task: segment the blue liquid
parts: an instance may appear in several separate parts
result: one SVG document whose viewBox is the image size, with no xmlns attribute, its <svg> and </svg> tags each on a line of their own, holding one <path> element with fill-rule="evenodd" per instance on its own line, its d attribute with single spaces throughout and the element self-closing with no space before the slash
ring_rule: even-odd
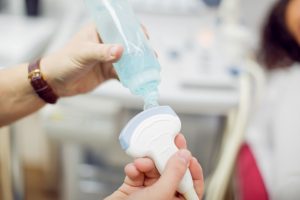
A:
<svg viewBox="0 0 300 200">
<path fill-rule="evenodd" d="M 140 24 L 137 20 L 132 9 L 127 0 L 86 0 L 87 5 L 95 20 L 99 34 L 104 43 L 115 44 L 121 44 L 124 48 L 124 52 L 122 58 L 117 63 L 113 64 L 116 71 L 122 84 L 129 89 L 132 93 L 143 97 L 145 105 L 145 109 L 150 108 L 154 106 L 158 106 L 158 86 L 160 82 L 160 65 L 153 50 L 148 43 Z"/>
</svg>

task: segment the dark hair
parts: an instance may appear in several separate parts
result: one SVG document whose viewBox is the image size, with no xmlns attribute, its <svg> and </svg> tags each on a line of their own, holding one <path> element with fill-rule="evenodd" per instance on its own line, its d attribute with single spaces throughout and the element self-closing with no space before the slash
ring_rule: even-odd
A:
<svg viewBox="0 0 300 200">
<path fill-rule="evenodd" d="M 288 4 L 292 0 L 279 0 L 274 6 L 271 10 L 263 29 L 262 36 L 261 45 L 259 53 L 258 58 L 262 65 L 263 65 L 268 69 L 282 68 L 290 66 L 296 62 L 300 62 L 300 47 L 295 39 L 292 35 L 288 30 L 285 19 L 286 19 L 286 12 Z"/>
</svg>

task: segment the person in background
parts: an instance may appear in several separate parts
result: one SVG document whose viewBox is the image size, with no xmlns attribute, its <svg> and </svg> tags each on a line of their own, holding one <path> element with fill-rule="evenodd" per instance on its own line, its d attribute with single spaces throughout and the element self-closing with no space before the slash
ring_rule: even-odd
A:
<svg viewBox="0 0 300 200">
<path fill-rule="evenodd" d="M 275 3 L 266 21 L 263 31 L 261 43 L 261 49 L 259 53 L 259 60 L 266 69 L 267 79 L 266 92 L 262 102 L 247 131 L 247 141 L 256 160 L 268 193 L 268 199 L 293 200 L 300 198 L 300 161 L 299 157 L 300 147 L 299 143 L 300 139 L 300 91 L 299 87 L 300 83 L 300 0 L 280 0 Z M 250 187 L 251 183 L 249 182 L 244 185 Z M 254 190 L 250 191 L 253 195 Z"/>
<path fill-rule="evenodd" d="M 118 78 L 113 68 L 112 63 L 116 61 L 121 57 L 123 50 L 122 46 L 110 44 L 102 44 L 93 24 L 84 28 L 62 49 L 35 62 L 22 64 L 9 68 L 0 71 L 0 127 L 4 126 L 33 113 L 39 110 L 48 103 L 54 104 L 59 98 L 72 96 L 86 93 L 91 91 L 105 81 L 112 78 Z M 125 170 L 127 176 L 123 184 L 117 191 L 107 198 L 109 200 L 131 199 L 136 200 L 148 200 L 159 199 L 163 200 L 184 199 L 176 191 L 180 181 L 188 168 L 190 168 L 194 181 L 196 191 L 201 199 L 203 191 L 203 179 L 201 166 L 188 150 L 182 149 L 171 158 L 161 177 L 158 173 L 153 162 L 149 159 L 145 158 L 139 159 L 127 166 Z M 182 148 L 186 148 L 186 143 L 183 136 L 179 135 L 176 140 L 178 147 Z"/>
</svg>

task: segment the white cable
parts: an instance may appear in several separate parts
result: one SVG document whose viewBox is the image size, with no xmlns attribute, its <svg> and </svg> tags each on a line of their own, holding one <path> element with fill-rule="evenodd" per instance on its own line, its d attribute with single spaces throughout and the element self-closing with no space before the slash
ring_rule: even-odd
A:
<svg viewBox="0 0 300 200">
<path fill-rule="evenodd" d="M 235 162 L 240 146 L 244 138 L 244 134 L 246 125 L 248 120 L 250 107 L 250 102 L 251 86 L 249 74 L 245 73 L 240 76 L 240 103 L 238 109 L 231 114 L 234 117 L 230 117 L 229 121 L 230 123 L 225 134 L 221 149 L 221 155 L 220 160 L 216 169 L 208 185 L 207 190 L 207 200 L 220 200 L 224 198 L 226 191 Z"/>
<path fill-rule="evenodd" d="M 264 69 L 254 60 L 253 59 L 249 59 L 246 63 L 246 68 L 245 68 L 249 74 L 250 74 L 253 79 L 253 82 L 255 87 L 254 92 L 255 92 L 254 97 L 254 101 L 253 105 L 255 109 L 260 103 L 263 95 L 265 93 L 266 77 Z"/>
</svg>

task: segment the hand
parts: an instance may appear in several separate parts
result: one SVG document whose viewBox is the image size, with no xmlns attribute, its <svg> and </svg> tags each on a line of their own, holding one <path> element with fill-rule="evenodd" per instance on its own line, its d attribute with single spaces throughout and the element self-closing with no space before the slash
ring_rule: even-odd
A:
<svg viewBox="0 0 300 200">
<path fill-rule="evenodd" d="M 60 97 L 72 96 L 75 95 L 89 92 L 94 89 L 100 84 L 105 81 L 112 78 L 116 78 L 117 76 L 113 68 L 112 63 L 116 61 L 121 57 L 123 50 L 122 46 L 115 44 L 101 44 L 101 41 L 94 25 L 88 25 L 72 38 L 70 42 L 61 50 L 51 55 L 44 57 L 41 61 L 41 69 L 47 81 L 54 90 L 56 94 Z"/>
<path fill-rule="evenodd" d="M 193 158 L 190 152 L 186 150 L 181 150 L 173 156 L 172 156 L 167 165 L 165 170 L 161 177 L 157 170 L 153 161 L 147 158 L 142 158 L 135 160 L 135 162 L 130 164 L 126 166 L 125 171 L 126 175 L 127 175 L 123 184 L 119 189 L 110 196 L 105 199 L 107 200 L 154 200 L 181 200 L 185 198 L 178 193 L 176 193 L 177 188 L 189 165 L 190 170 L 194 181 L 194 186 L 200 200 L 202 198 L 204 185 L 203 180 L 202 170 L 200 165 L 196 158 Z M 183 135 L 180 134 L 176 137 L 175 142 L 177 146 L 181 149 L 186 148 L 186 142 Z"/>
</svg>

